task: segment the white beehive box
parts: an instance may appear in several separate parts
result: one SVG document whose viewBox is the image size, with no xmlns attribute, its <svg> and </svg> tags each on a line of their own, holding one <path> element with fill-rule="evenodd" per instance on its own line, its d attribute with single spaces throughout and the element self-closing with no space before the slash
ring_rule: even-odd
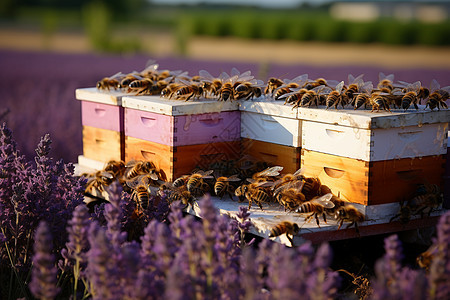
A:
<svg viewBox="0 0 450 300">
<path fill-rule="evenodd" d="M 423 109 L 423 105 L 419 111 L 409 109 L 406 113 L 401 110 L 392 110 L 392 112 L 372 112 L 368 110 L 338 109 L 340 110 L 317 108 L 298 108 L 298 118 L 302 120 L 302 148 L 309 150 L 366 161 L 379 161 L 404 158 L 409 158 L 445 154 L 447 150 L 447 141 L 448 123 L 450 119 L 450 110 L 432 111 Z"/>
<path fill-rule="evenodd" d="M 297 117 L 297 110 L 288 105 L 284 105 L 284 101 L 268 101 L 263 99 L 259 101 L 241 101 L 240 109 L 241 111 L 241 137 L 261 141 L 289 146 L 296 147 L 301 147 L 301 137 L 302 126 L 301 121 Z"/>
</svg>

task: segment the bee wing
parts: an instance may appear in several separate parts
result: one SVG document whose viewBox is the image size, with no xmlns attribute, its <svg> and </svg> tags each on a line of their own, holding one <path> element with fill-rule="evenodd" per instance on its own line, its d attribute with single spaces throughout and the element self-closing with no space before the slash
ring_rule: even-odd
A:
<svg viewBox="0 0 450 300">
<path fill-rule="evenodd" d="M 393 95 L 397 96 L 401 96 L 405 94 L 402 90 L 402 89 L 397 88 L 395 89 L 390 93 Z"/>
<path fill-rule="evenodd" d="M 261 181 L 263 182 L 256 183 L 256 187 L 269 187 L 273 185 L 273 182 L 269 181 Z"/>
<path fill-rule="evenodd" d="M 228 177 L 226 181 L 239 181 L 241 180 L 236 173 L 235 175 L 233 175 L 229 177 Z"/>
<path fill-rule="evenodd" d="M 200 70 L 199 73 L 200 78 L 204 80 L 212 82 L 212 81 L 216 79 L 216 78 L 211 75 L 208 71 L 204 70 Z"/>
<path fill-rule="evenodd" d="M 223 82 L 224 82 L 230 79 L 230 75 L 229 75 L 225 72 L 223 72 L 219 75 L 219 79 Z"/>
<path fill-rule="evenodd" d="M 312 89 L 312 91 L 316 92 L 318 94 L 329 94 L 332 90 L 331 88 L 323 85 L 319 85 L 321 86 L 318 86 Z"/>
<path fill-rule="evenodd" d="M 433 92 L 440 89 L 440 84 L 436 81 L 438 80 L 432 79 L 430 86 L 430 92 Z"/>
<path fill-rule="evenodd" d="M 291 82 L 293 82 L 297 83 L 301 86 L 308 81 L 308 74 L 303 74 L 301 75 L 300 75 L 292 79 Z"/>
<path fill-rule="evenodd" d="M 233 67 L 232 67 L 230 75 L 232 76 L 230 77 L 238 76 L 238 78 L 240 74 L 241 74 L 239 70 L 237 68 Z"/>
<path fill-rule="evenodd" d="M 339 83 L 340 85 L 340 82 L 336 80 L 327 80 L 327 81 L 326 85 L 330 87 L 337 86 Z"/>
<path fill-rule="evenodd" d="M 334 208 L 335 204 L 334 203 L 330 201 L 333 195 L 330 193 L 329 193 L 322 196 L 315 198 L 312 200 L 310 201 L 320 204 L 326 208 Z"/>
<path fill-rule="evenodd" d="M 115 176 L 111 173 L 107 171 L 103 171 L 99 174 L 103 177 L 105 177 L 109 179 L 113 179 L 114 177 Z"/>
<path fill-rule="evenodd" d="M 339 82 L 336 86 L 335 89 L 335 90 L 340 93 L 341 92 L 343 87 L 344 87 L 344 81 Z"/>
<path fill-rule="evenodd" d="M 385 80 L 385 79 L 390 81 L 393 82 L 394 80 L 394 74 L 385 75 L 383 72 L 380 72 L 379 75 L 379 81 Z"/>
<path fill-rule="evenodd" d="M 370 94 L 372 92 L 373 88 L 373 83 L 370 81 L 365 82 L 361 87 L 360 90 L 363 92 Z"/>
<path fill-rule="evenodd" d="M 113 75 L 109 77 L 109 79 L 113 79 L 125 77 L 126 75 L 121 72 L 118 72 Z"/>
<path fill-rule="evenodd" d="M 443 87 L 440 89 L 450 93 L 450 86 L 445 86 L 447 87 Z"/>
<path fill-rule="evenodd" d="M 281 166 L 273 166 L 275 167 L 270 167 L 258 173 L 258 176 L 277 176 L 281 173 L 278 173 L 283 170 L 283 167 Z"/>
<path fill-rule="evenodd" d="M 143 183 L 143 179 L 145 176 L 146 175 L 141 175 L 136 177 L 135 177 L 131 179 L 127 180 L 126 181 L 127 186 L 133 189 L 134 189 L 138 186 Z"/>
<path fill-rule="evenodd" d="M 296 91 L 293 91 L 289 93 L 284 94 L 279 97 L 279 99 L 283 99 L 295 94 L 297 94 L 301 88 L 300 88 L 296 89 Z M 293 89 L 291 88 L 291 90 L 295 90 Z"/>
<path fill-rule="evenodd" d="M 145 68 L 139 73 L 143 74 L 147 72 L 154 72 L 159 68 L 159 64 L 157 64 L 155 60 L 148 60 Z"/>
<path fill-rule="evenodd" d="M 177 78 L 177 81 L 187 86 L 191 85 L 191 82 L 188 81 L 182 78 Z"/>
<path fill-rule="evenodd" d="M 351 74 L 349 74 L 348 77 L 348 83 L 350 84 L 359 83 L 357 82 L 362 82 L 363 80 L 363 78 L 364 74 L 361 74 L 356 77 L 355 77 Z"/>
<path fill-rule="evenodd" d="M 303 175 L 305 172 L 307 170 L 303 167 L 299 169 L 293 173 L 293 176 Z"/>
</svg>

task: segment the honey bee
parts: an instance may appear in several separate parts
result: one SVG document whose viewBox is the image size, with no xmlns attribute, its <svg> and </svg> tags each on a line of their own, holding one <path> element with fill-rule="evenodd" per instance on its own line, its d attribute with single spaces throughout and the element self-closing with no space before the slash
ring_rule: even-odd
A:
<svg viewBox="0 0 450 300">
<path fill-rule="evenodd" d="M 269 235 L 269 237 L 275 237 L 279 236 L 283 234 L 286 234 L 286 236 L 290 242 L 292 247 L 294 246 L 293 240 L 293 236 L 299 233 L 300 229 L 300 228 L 297 223 L 295 223 L 288 221 L 282 221 L 271 229 Z"/>
<path fill-rule="evenodd" d="M 379 81 L 377 87 L 378 91 L 382 92 L 383 93 L 391 93 L 391 92 L 394 88 L 393 84 L 394 78 L 394 74 L 385 75 L 384 73 L 380 72 L 379 75 Z"/>
<path fill-rule="evenodd" d="M 334 208 L 334 203 L 330 201 L 332 194 L 327 194 L 322 196 L 318 196 L 309 201 L 305 202 L 299 206 L 296 212 L 301 214 L 308 213 L 312 213 L 304 219 L 307 221 L 313 217 L 315 217 L 316 221 L 318 227 L 320 227 L 319 220 L 319 216 L 322 216 L 325 223 L 326 223 L 326 219 L 325 208 Z"/>
<path fill-rule="evenodd" d="M 113 181 L 114 177 L 112 173 L 105 171 L 101 170 L 103 171 L 98 171 L 92 174 L 82 174 L 82 176 L 87 178 L 86 186 L 85 191 L 86 194 L 90 194 L 95 196 L 97 194 L 96 191 L 101 193 L 105 191 L 105 187 L 109 186 Z"/>
<path fill-rule="evenodd" d="M 299 208 L 299 206 L 306 202 L 306 196 L 301 192 L 304 182 L 300 180 L 294 181 L 280 187 L 274 192 L 274 196 L 277 201 L 284 207 L 285 211 L 292 212 Z"/>
<path fill-rule="evenodd" d="M 152 90 L 151 90 L 154 83 L 151 79 L 145 78 L 144 79 L 132 81 L 129 85 L 129 92 L 134 92 L 136 96 L 137 95 L 150 95 L 152 94 Z"/>
<path fill-rule="evenodd" d="M 178 188 L 179 187 L 180 187 L 187 184 L 187 183 L 189 179 L 190 175 L 183 175 L 179 177 L 173 181 L 173 186 Z"/>
<path fill-rule="evenodd" d="M 259 207 L 263 210 L 262 203 L 266 203 L 270 202 L 270 196 L 264 191 L 263 187 L 270 185 L 270 182 L 254 182 L 256 183 L 245 184 L 238 187 L 235 191 L 235 195 L 239 198 L 240 202 L 244 199 L 247 199 L 249 203 L 248 209 L 251 209 L 252 203 L 253 201 L 257 203 Z"/>
<path fill-rule="evenodd" d="M 366 107 L 371 104 L 370 100 L 370 96 L 372 92 L 373 88 L 373 86 L 372 82 L 368 81 L 369 82 L 366 82 L 361 86 L 360 91 L 354 99 L 353 105 L 355 110 L 359 108 L 364 105 L 366 109 Z"/>
<path fill-rule="evenodd" d="M 293 90 L 291 89 L 297 89 L 303 86 L 308 76 L 307 74 L 303 74 L 291 80 L 286 79 L 284 80 L 284 84 L 277 88 L 274 92 L 274 99 L 277 100 L 283 99 L 281 97 L 285 94 L 291 93 Z"/>
<path fill-rule="evenodd" d="M 245 72 L 241 74 L 236 68 L 232 68 L 231 72 L 231 76 L 225 73 L 225 72 L 221 74 L 222 85 L 219 91 L 219 101 L 236 100 L 238 99 L 238 92 L 234 89 L 238 86 L 243 82 L 252 81 L 255 77 L 250 75 L 250 71 Z"/>
<path fill-rule="evenodd" d="M 300 88 L 296 89 L 292 88 L 292 92 L 288 93 L 285 94 L 279 97 L 279 99 L 283 99 L 284 97 L 286 99 L 284 104 L 293 104 L 293 109 L 299 106 L 300 106 L 301 101 L 303 96 L 308 92 L 308 90 L 304 88 Z"/>
<path fill-rule="evenodd" d="M 279 189 L 283 188 L 285 185 L 290 184 L 294 182 L 301 181 L 305 179 L 304 175 L 304 168 L 301 168 L 292 174 L 286 174 L 282 177 L 273 183 L 272 189 L 274 192 L 274 197 L 279 191 Z"/>
<path fill-rule="evenodd" d="M 370 101 L 371 106 L 372 104 L 372 112 L 375 110 L 380 111 L 380 109 L 385 110 L 390 112 L 390 107 L 389 102 L 390 104 L 389 96 L 390 94 L 382 92 L 376 92 L 371 94 Z"/>
<path fill-rule="evenodd" d="M 448 105 L 446 104 L 446 100 L 450 98 L 450 86 L 448 86 L 441 88 L 439 84 L 436 80 L 433 79 L 431 83 L 430 92 L 430 94 L 428 100 L 426 104 L 426 107 L 428 107 L 432 110 L 436 108 L 440 111 L 440 107 L 448 109 Z"/>
<path fill-rule="evenodd" d="M 306 85 L 302 86 L 308 90 L 311 90 L 320 86 L 328 86 L 328 83 L 326 79 L 322 78 L 318 78 L 313 81 L 310 81 L 304 84 Z"/>
<path fill-rule="evenodd" d="M 213 77 L 210 73 L 204 70 L 199 70 L 199 75 L 202 81 L 202 87 L 206 94 L 207 93 L 208 93 L 213 96 L 218 96 L 220 90 L 222 86 L 222 79 Z"/>
<path fill-rule="evenodd" d="M 233 175 L 229 177 L 224 177 L 224 176 L 217 178 L 217 180 L 214 186 L 214 188 L 215 194 L 221 198 L 223 197 L 226 192 L 230 197 L 232 201 L 233 199 L 233 193 L 235 189 L 232 184 L 232 182 L 237 182 L 242 180 L 236 175 Z"/>
<path fill-rule="evenodd" d="M 284 170 L 282 166 L 272 166 L 274 167 L 269 167 L 262 171 L 253 174 L 252 179 L 262 181 L 262 180 L 269 181 L 273 181 L 277 179 L 280 174 L 280 171 Z"/>
<path fill-rule="evenodd" d="M 131 195 L 131 199 L 136 201 L 137 205 L 140 209 L 145 210 L 148 208 L 149 204 L 150 195 L 149 190 L 149 179 L 148 175 L 141 175 L 126 181 L 126 183 L 133 191 Z"/>
<path fill-rule="evenodd" d="M 109 77 L 105 77 L 99 81 L 97 82 L 96 86 L 98 90 L 104 90 L 108 91 L 111 89 L 112 89 L 116 90 L 119 86 L 121 78 L 125 75 L 124 74 L 120 72 L 117 73 Z"/>
<path fill-rule="evenodd" d="M 135 160 L 128 162 L 125 166 L 126 170 L 125 171 L 125 178 L 128 179 L 128 180 L 140 175 L 149 175 L 151 179 L 155 181 L 159 179 L 164 180 L 163 176 L 161 176 L 161 174 L 156 168 L 156 167 L 153 162 L 149 161 L 133 161 Z"/>
<path fill-rule="evenodd" d="M 319 85 L 319 86 L 307 91 L 303 96 L 301 99 L 300 106 L 305 107 L 309 107 L 315 105 L 315 106 L 319 106 L 320 100 L 320 96 L 328 93 L 332 90 L 330 88 L 323 85 Z"/>
<path fill-rule="evenodd" d="M 128 91 L 130 83 L 136 80 L 143 80 L 144 78 L 140 76 L 138 72 L 133 72 L 124 76 L 118 85 L 118 88 L 122 89 L 126 89 Z"/>
<path fill-rule="evenodd" d="M 166 183 L 160 186 L 159 196 L 163 193 L 167 195 L 167 200 L 170 204 L 176 201 L 179 201 L 186 206 L 185 207 L 186 209 L 190 205 L 193 209 L 196 202 L 196 201 L 195 197 L 191 194 L 185 185 L 179 186 L 181 187 L 176 187 L 169 183 Z"/>
<path fill-rule="evenodd" d="M 428 271 L 435 256 L 438 250 L 438 245 L 436 244 L 432 244 L 427 250 L 419 255 L 416 259 L 418 266 Z"/>
<path fill-rule="evenodd" d="M 264 94 L 273 94 L 275 90 L 282 86 L 284 83 L 281 79 L 273 77 L 270 77 L 268 81 L 266 87 L 264 91 Z"/>
<path fill-rule="evenodd" d="M 161 97 L 171 99 L 175 95 L 177 91 L 181 86 L 179 83 L 169 83 L 165 88 L 161 90 Z"/>
<path fill-rule="evenodd" d="M 419 95 L 421 88 L 421 82 L 417 81 L 411 84 L 402 81 L 398 81 L 403 85 L 404 85 L 403 94 L 401 102 L 401 108 L 405 110 L 405 111 L 412 105 L 414 106 L 417 111 L 419 109 L 418 105 L 420 101 Z M 392 93 L 395 94 L 399 94 L 397 93 Z"/>
<path fill-rule="evenodd" d="M 355 93 L 359 92 L 359 90 L 363 83 L 362 76 L 363 78 L 364 74 L 358 75 L 356 78 L 351 74 L 348 75 L 348 80 L 349 84 L 348 86 L 343 93 L 342 97 L 345 98 L 345 102 L 349 103 L 353 102 Z"/>
<path fill-rule="evenodd" d="M 179 80 L 185 85 L 180 87 L 179 87 L 175 93 L 175 99 L 181 99 L 187 101 L 192 98 L 194 99 L 203 96 L 204 92 L 203 88 L 198 84 L 192 83 L 192 84 L 186 81 L 182 80 Z"/>
<path fill-rule="evenodd" d="M 189 178 L 186 185 L 187 189 L 192 195 L 197 196 L 203 195 L 203 194 L 209 190 L 209 185 L 205 181 L 205 179 L 210 179 L 214 177 L 210 174 L 212 174 L 214 170 L 202 171 L 200 170 L 195 173 L 189 176 Z"/>
<path fill-rule="evenodd" d="M 344 86 L 344 81 L 341 81 L 335 88 L 335 89 L 331 91 L 328 95 L 326 99 L 326 107 L 327 109 L 332 106 L 334 106 L 336 110 L 337 108 L 340 103 L 344 109 L 345 106 L 347 97 L 344 97 L 341 93 L 342 90 Z"/>
<path fill-rule="evenodd" d="M 320 181 L 318 178 L 314 177 L 308 177 L 304 179 L 304 184 L 302 190 L 302 192 L 305 196 L 307 200 L 311 200 L 319 195 L 320 187 L 322 186 Z"/>
<path fill-rule="evenodd" d="M 365 219 L 365 215 L 358 210 L 357 208 L 350 204 L 348 204 L 341 206 L 337 211 L 335 217 L 337 219 L 339 223 L 338 230 L 340 229 L 343 224 L 343 222 L 350 222 L 350 224 L 345 228 L 350 228 L 353 224 L 355 227 L 356 232 L 359 234 L 358 223 L 363 222 Z"/>
<path fill-rule="evenodd" d="M 241 83 L 235 87 L 235 97 L 237 100 L 242 99 L 248 100 L 252 98 L 257 98 L 261 97 L 262 93 L 261 87 L 263 86 L 263 82 L 259 80 L 251 80 L 253 81 L 248 81 Z"/>
<path fill-rule="evenodd" d="M 122 177 L 124 175 L 125 171 L 125 163 L 122 161 L 111 160 L 107 162 L 105 168 L 104 166 L 104 171 L 109 172 L 116 178 L 118 179 Z"/>
<path fill-rule="evenodd" d="M 159 64 L 158 64 L 153 60 L 149 60 L 147 63 L 145 68 L 139 73 L 140 75 L 141 76 L 152 80 L 153 81 L 157 79 L 156 77 L 158 73 Z"/>
</svg>

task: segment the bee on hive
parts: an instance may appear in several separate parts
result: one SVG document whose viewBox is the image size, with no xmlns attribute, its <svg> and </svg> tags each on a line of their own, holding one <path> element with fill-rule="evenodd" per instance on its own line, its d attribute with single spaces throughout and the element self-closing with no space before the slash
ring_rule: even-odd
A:
<svg viewBox="0 0 450 300">
<path fill-rule="evenodd" d="M 230 197 L 231 200 L 233 200 L 233 192 L 234 192 L 236 188 L 234 187 L 232 183 L 235 182 L 240 182 L 241 180 L 237 175 L 233 175 L 229 177 L 222 176 L 218 178 L 217 179 L 215 184 L 214 187 L 215 194 L 221 198 L 227 193 Z"/>
<path fill-rule="evenodd" d="M 301 214 L 312 213 L 304 219 L 307 221 L 313 217 L 315 217 L 316 221 L 318 227 L 320 227 L 319 222 L 319 216 L 322 216 L 325 223 L 326 223 L 326 219 L 325 208 L 334 208 L 334 203 L 330 201 L 332 194 L 327 194 L 322 196 L 318 196 L 309 201 L 306 202 L 299 206 L 296 212 Z"/>
<path fill-rule="evenodd" d="M 306 196 L 301 192 L 304 182 L 301 180 L 297 180 L 295 181 L 291 181 L 277 188 L 274 192 L 274 197 L 278 202 L 279 204 L 283 206 L 285 211 L 293 212 L 299 208 L 299 206 L 306 202 Z"/>
<path fill-rule="evenodd" d="M 385 75 L 384 73 L 380 72 L 379 75 L 379 81 L 377 85 L 377 87 L 378 91 L 384 93 L 388 93 L 388 94 L 392 92 L 394 88 L 393 82 L 394 80 L 394 74 Z"/>
<path fill-rule="evenodd" d="M 288 221 L 283 221 L 276 225 L 270 230 L 269 237 L 275 237 L 283 235 L 281 234 L 286 234 L 286 236 L 290 242 L 292 247 L 294 246 L 293 239 L 294 235 L 298 234 L 300 230 L 300 228 L 297 223 L 295 223 Z"/>
<path fill-rule="evenodd" d="M 433 79 L 431 83 L 430 92 L 430 94 L 428 100 L 426 104 L 426 107 L 428 107 L 432 110 L 436 108 L 440 109 L 441 107 L 447 109 L 448 105 L 446 103 L 446 99 L 447 101 L 450 97 L 450 86 L 448 86 L 441 88 L 439 84 L 436 80 Z"/>
<path fill-rule="evenodd" d="M 355 99 L 354 97 L 353 105 L 355 110 L 358 109 L 364 105 L 365 108 L 371 105 L 371 101 L 370 101 L 373 88 L 373 86 L 372 82 L 368 81 L 368 82 L 363 83 L 361 87 L 360 86 L 360 91 L 357 93 Z"/>
<path fill-rule="evenodd" d="M 358 235 L 359 235 L 358 223 L 362 223 L 365 219 L 365 215 L 358 210 L 357 208 L 350 204 L 345 204 L 340 207 L 337 211 L 335 217 L 338 221 L 339 223 L 338 230 L 340 229 L 343 224 L 343 222 L 350 222 L 350 224 L 348 224 L 346 228 L 350 228 L 353 224 Z"/>
<path fill-rule="evenodd" d="M 207 192 L 209 191 L 209 186 L 207 182 L 205 182 L 205 179 L 210 179 L 215 178 L 211 175 L 213 172 L 213 170 L 204 171 L 200 170 L 189 176 L 189 178 L 186 184 L 186 188 L 191 194 L 195 196 L 199 196 L 203 195 Z"/>
<path fill-rule="evenodd" d="M 124 74 L 120 72 L 117 73 L 109 77 L 105 77 L 99 81 L 97 82 L 96 86 L 98 90 L 103 90 L 110 91 L 108 90 L 113 89 L 115 90 L 119 87 L 121 78 L 125 77 L 124 76 Z"/>
<path fill-rule="evenodd" d="M 85 192 L 86 194 L 95 195 L 97 191 L 101 193 L 104 192 L 106 187 L 110 185 L 113 181 L 114 180 L 114 176 L 111 172 L 107 172 L 107 171 L 102 170 L 89 174 L 85 173 L 81 174 L 81 176 L 87 178 L 86 186 L 85 188 Z"/>
<path fill-rule="evenodd" d="M 307 80 L 308 75 L 307 74 L 303 74 L 303 75 L 298 76 L 291 80 L 285 79 L 283 84 L 274 90 L 274 99 L 277 100 L 281 100 L 283 95 L 293 92 L 293 89 L 297 89 L 302 87 L 305 83 Z"/>
<path fill-rule="evenodd" d="M 210 95 L 215 97 L 219 95 L 219 92 L 222 86 L 223 77 L 217 78 L 213 77 L 208 71 L 204 70 L 200 70 L 199 72 L 200 80 L 202 83 L 202 87 L 205 92 L 206 93 Z"/>
<path fill-rule="evenodd" d="M 343 89 L 345 89 L 342 94 L 343 94 L 342 97 L 345 98 L 345 102 L 348 103 L 353 103 L 355 94 L 359 92 L 360 88 L 364 82 L 362 78 L 363 78 L 364 74 L 359 75 L 355 78 L 352 74 L 348 74 L 348 86 Z"/>
<path fill-rule="evenodd" d="M 263 209 L 262 203 L 269 203 L 271 197 L 263 188 L 271 185 L 271 182 L 265 181 L 257 182 L 242 185 L 238 187 L 235 191 L 235 195 L 239 198 L 240 202 L 247 198 L 249 205 L 248 209 L 251 209 L 252 203 L 255 202 L 259 206 L 262 211 Z"/>
<path fill-rule="evenodd" d="M 334 106 L 336 110 L 337 108 L 340 103 L 343 109 L 347 103 L 348 98 L 343 95 L 341 95 L 341 92 L 344 86 L 344 81 L 342 81 L 336 85 L 335 89 L 331 91 L 328 95 L 326 99 L 326 108 L 329 109 L 327 108 Z"/>
<path fill-rule="evenodd" d="M 179 80 L 182 84 L 174 93 L 174 98 L 177 100 L 183 100 L 187 101 L 191 99 L 199 98 L 204 95 L 204 91 L 201 85 L 197 83 L 191 83 L 182 79 Z"/>
</svg>

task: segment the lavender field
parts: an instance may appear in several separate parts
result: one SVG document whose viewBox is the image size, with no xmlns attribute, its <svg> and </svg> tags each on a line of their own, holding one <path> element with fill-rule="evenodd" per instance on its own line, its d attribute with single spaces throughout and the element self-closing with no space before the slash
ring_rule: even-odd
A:
<svg viewBox="0 0 450 300">
<path fill-rule="evenodd" d="M 127 72 L 143 69 L 150 57 L 144 55 L 124 56 L 85 54 L 67 54 L 19 52 L 0 50 L 0 97 L 1 101 L 0 116 L 13 131 L 24 155 L 30 159 L 34 156 L 34 148 L 42 135 L 49 133 L 53 141 L 53 154 L 55 158 L 62 158 L 67 162 L 76 162 L 78 155 L 82 153 L 81 119 L 80 104 L 74 97 L 76 88 L 91 87 L 100 79 L 120 71 Z M 188 71 L 190 75 L 198 74 L 199 70 L 204 69 L 216 76 L 223 71 L 229 72 L 233 66 L 242 71 L 250 70 L 257 78 L 265 80 L 269 77 L 293 78 L 298 75 L 306 73 L 312 78 L 322 77 L 337 80 L 346 80 L 349 74 L 357 75 L 364 74 L 365 80 L 377 81 L 379 72 L 395 74 L 395 79 L 410 82 L 419 80 L 428 87 L 432 79 L 436 79 L 443 86 L 450 85 L 450 70 L 396 69 L 388 69 L 363 66 L 325 67 L 307 65 L 251 64 L 224 62 L 202 61 L 179 58 L 161 58 L 157 60 L 161 69 L 180 70 Z"/>
<path fill-rule="evenodd" d="M 450 212 L 441 217 L 433 240 L 425 239 L 422 243 L 402 241 L 400 235 L 383 235 L 318 245 L 308 243 L 296 248 L 289 248 L 267 240 L 258 240 L 247 234 L 251 213 L 243 207 L 237 220 L 218 213 L 208 196 L 198 200 L 202 213 L 202 221 L 183 213 L 180 203 L 168 203 L 164 194 L 150 199 L 148 208 L 140 215 L 136 215 L 136 202 L 115 182 L 109 187 L 110 203 L 103 203 L 89 209 L 82 201 L 85 180 L 73 176 L 73 164 L 82 150 L 80 103 L 74 99 L 75 88 L 94 86 L 97 80 L 120 71 L 125 72 L 143 69 L 149 56 L 100 56 L 0 51 L 0 98 L 2 104 L 0 110 L 0 212 L 0 299 L 181 299 L 450 299 Z M 300 74 L 339 80 L 346 79 L 348 74 L 365 74 L 365 79 L 376 81 L 380 72 L 395 74 L 396 80 L 413 81 L 420 80 L 427 86 L 434 78 L 444 86 L 449 85 L 450 71 L 401 69 L 390 70 L 359 66 L 332 67 L 266 65 L 197 61 L 178 58 L 157 59 L 161 69 L 184 70 L 193 75 L 204 69 L 215 75 L 235 67 L 242 71 L 249 70 L 263 81 L 270 76 L 292 78 Z M 430 246 L 433 259 L 428 269 L 418 268 L 415 258 Z"/>
</svg>

